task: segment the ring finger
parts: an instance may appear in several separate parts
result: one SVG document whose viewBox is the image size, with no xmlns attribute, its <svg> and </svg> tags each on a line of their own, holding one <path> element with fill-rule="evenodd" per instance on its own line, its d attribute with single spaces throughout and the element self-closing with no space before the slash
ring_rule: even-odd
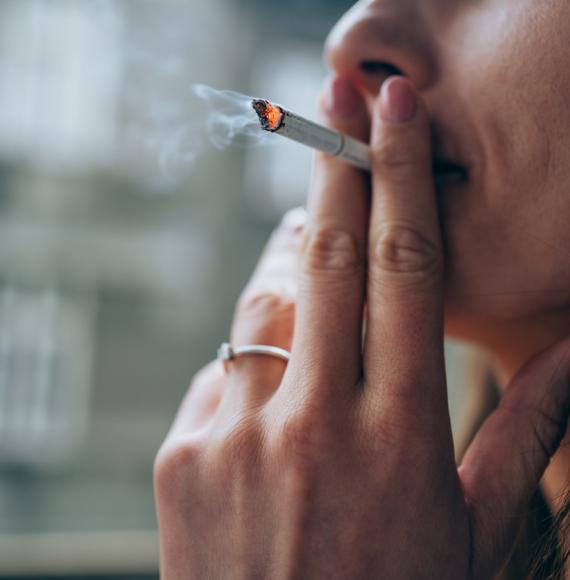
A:
<svg viewBox="0 0 570 580">
<path fill-rule="evenodd" d="M 231 334 L 231 346 L 259 345 L 274 346 L 290 351 L 294 324 L 297 287 L 297 270 L 305 219 L 305 211 L 299 208 L 288 213 L 279 227 L 272 236 L 254 274 L 242 294 L 237 307 Z M 228 398 L 245 397 L 256 402 L 261 402 L 279 386 L 286 368 L 286 363 L 276 358 L 262 355 L 249 355 L 237 358 L 226 364 L 228 376 Z"/>
</svg>

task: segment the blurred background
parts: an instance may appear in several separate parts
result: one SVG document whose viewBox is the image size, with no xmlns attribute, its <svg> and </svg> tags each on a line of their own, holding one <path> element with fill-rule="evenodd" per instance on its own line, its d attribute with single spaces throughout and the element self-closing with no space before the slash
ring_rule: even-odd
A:
<svg viewBox="0 0 570 580">
<path fill-rule="evenodd" d="M 324 38 L 335 20 L 353 3 L 348 0 L 35 0 L 0 0 L 0 577 L 59 578 L 157 578 L 158 548 L 152 490 L 152 461 L 193 374 L 213 357 L 220 342 L 227 338 L 233 306 L 269 234 L 285 211 L 304 202 L 312 155 L 299 146 L 283 143 L 267 148 L 202 149 L 198 155 L 193 140 L 196 113 L 191 96 L 191 84 L 202 83 L 274 99 L 303 114 L 314 117 L 318 91 L 326 72 L 321 55 Z M 454 381 L 453 357 L 462 347 L 448 344 L 450 386 Z M 452 389 L 451 406 L 460 408 Z"/>
</svg>

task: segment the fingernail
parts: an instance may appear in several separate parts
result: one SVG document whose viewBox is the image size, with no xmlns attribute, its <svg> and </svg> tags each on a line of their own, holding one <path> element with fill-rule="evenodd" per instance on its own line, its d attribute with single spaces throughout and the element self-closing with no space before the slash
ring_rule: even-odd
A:
<svg viewBox="0 0 570 580">
<path fill-rule="evenodd" d="M 387 122 L 400 124 L 411 121 L 416 115 L 418 108 L 418 103 L 416 95 L 408 80 L 396 76 L 390 78 L 382 84 L 380 99 L 380 110 L 382 119 Z"/>
<path fill-rule="evenodd" d="M 363 105 L 362 99 L 351 80 L 346 77 L 336 76 L 330 80 L 324 96 L 324 104 L 326 112 L 331 116 L 341 119 L 350 119 L 355 117 L 361 112 Z"/>
<path fill-rule="evenodd" d="M 299 233 L 303 231 L 305 226 L 307 222 L 308 215 L 306 210 L 302 207 L 298 207 L 288 211 L 283 218 L 281 224 L 281 228 L 292 233 Z"/>
</svg>

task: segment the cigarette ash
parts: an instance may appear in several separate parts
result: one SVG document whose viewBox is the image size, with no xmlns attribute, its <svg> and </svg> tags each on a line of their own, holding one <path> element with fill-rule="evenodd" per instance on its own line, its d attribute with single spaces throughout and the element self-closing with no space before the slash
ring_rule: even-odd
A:
<svg viewBox="0 0 570 580">
<path fill-rule="evenodd" d="M 252 102 L 252 106 L 259 118 L 262 127 L 265 131 L 274 132 L 279 130 L 283 124 L 284 118 L 284 112 L 282 108 L 262 99 L 254 99 Z"/>
</svg>

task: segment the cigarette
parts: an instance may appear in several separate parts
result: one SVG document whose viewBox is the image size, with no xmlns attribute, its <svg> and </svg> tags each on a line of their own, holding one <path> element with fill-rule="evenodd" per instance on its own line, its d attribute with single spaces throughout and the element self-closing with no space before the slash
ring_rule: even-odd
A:
<svg viewBox="0 0 570 580">
<path fill-rule="evenodd" d="M 252 106 L 259 118 L 261 128 L 266 131 L 277 134 L 340 159 L 358 168 L 369 171 L 371 170 L 370 155 L 370 149 L 365 143 L 304 118 L 266 100 L 260 99 L 253 99 Z"/>
</svg>

